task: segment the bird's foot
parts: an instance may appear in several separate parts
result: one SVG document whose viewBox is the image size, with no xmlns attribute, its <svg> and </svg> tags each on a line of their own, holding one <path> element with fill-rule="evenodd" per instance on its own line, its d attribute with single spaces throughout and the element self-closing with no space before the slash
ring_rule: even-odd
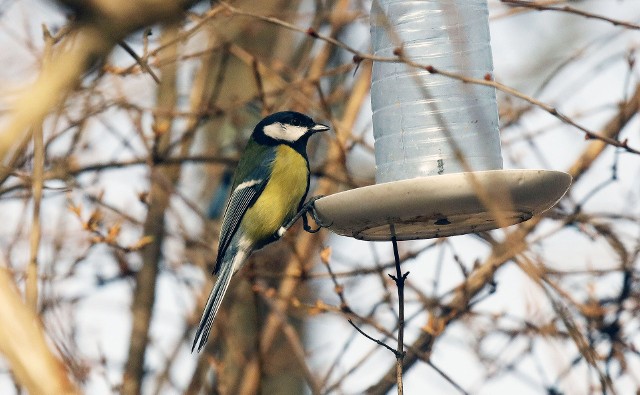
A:
<svg viewBox="0 0 640 395">
<path fill-rule="evenodd" d="M 318 214 L 314 203 L 325 195 L 319 195 L 311 198 L 304 206 L 302 211 L 304 211 L 303 220 L 303 227 L 306 231 L 310 233 L 314 233 L 318 232 L 322 228 L 326 228 L 332 225 L 332 223 L 327 223 L 321 220 Z M 311 216 L 318 226 L 319 228 L 313 229 L 309 226 L 308 221 L 306 214 L 308 214 Z"/>
<path fill-rule="evenodd" d="M 314 233 L 318 232 L 321 228 L 330 226 L 331 224 L 323 223 L 320 219 L 316 210 L 315 206 L 315 202 L 321 198 L 325 195 L 319 195 L 313 197 L 303 205 L 301 209 L 284 228 L 288 230 L 301 216 L 303 220 L 303 226 L 304 230 L 310 233 Z M 310 226 L 308 221 L 307 214 L 310 214 L 318 226 L 318 228 L 314 229 Z"/>
</svg>

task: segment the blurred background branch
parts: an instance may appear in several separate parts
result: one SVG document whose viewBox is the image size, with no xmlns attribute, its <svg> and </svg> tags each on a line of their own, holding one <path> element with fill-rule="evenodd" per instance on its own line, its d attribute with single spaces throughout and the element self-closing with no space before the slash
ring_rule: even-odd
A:
<svg viewBox="0 0 640 395">
<path fill-rule="evenodd" d="M 391 58 L 375 58 L 369 53 L 369 2 L 339 0 L 235 2 L 67 0 L 56 3 L 27 0 L 3 3 L 0 12 L 0 41 L 4 49 L 0 80 L 6 88 L 0 97 L 0 253 L 3 263 L 0 272 L 0 392 L 123 394 L 387 393 L 396 391 L 398 367 L 407 393 L 467 394 L 486 393 L 577 394 L 632 393 L 640 382 L 638 299 L 638 258 L 640 254 L 638 126 L 640 91 L 636 61 L 638 5 L 630 1 L 490 1 L 495 74 L 479 80 L 414 62 L 399 51 Z M 397 247 L 402 272 L 412 271 L 403 284 L 404 318 L 399 316 L 393 255 L 390 243 L 370 243 L 332 236 L 325 230 L 311 236 L 295 226 L 283 240 L 255 254 L 231 286 L 204 352 L 190 354 L 193 329 L 211 286 L 221 208 L 235 163 L 254 124 L 267 113 L 287 109 L 304 112 L 331 126 L 335 134 L 311 140 L 312 195 L 327 194 L 373 183 L 374 159 L 369 90 L 374 61 L 401 62 L 452 78 L 498 89 L 506 167 L 564 169 L 575 178 L 571 190 L 551 212 L 505 230 L 426 241 L 402 242 Z M 361 334 L 406 352 L 398 366 L 392 353 Z"/>
</svg>

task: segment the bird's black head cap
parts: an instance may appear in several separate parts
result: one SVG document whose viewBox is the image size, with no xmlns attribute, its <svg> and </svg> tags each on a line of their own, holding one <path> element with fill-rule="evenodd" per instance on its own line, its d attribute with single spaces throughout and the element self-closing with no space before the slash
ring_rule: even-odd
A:
<svg viewBox="0 0 640 395">
<path fill-rule="evenodd" d="M 270 145 L 285 144 L 298 148 L 305 149 L 309 137 L 314 133 L 329 130 L 327 126 L 317 123 L 307 116 L 297 112 L 289 111 L 275 113 L 268 116 L 261 120 L 256 126 L 252 136 L 258 143 Z"/>
</svg>

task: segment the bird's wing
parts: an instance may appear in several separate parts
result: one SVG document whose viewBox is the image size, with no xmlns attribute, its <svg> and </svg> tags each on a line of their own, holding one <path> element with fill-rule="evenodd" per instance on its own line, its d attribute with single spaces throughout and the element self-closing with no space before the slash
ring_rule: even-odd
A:
<svg viewBox="0 0 640 395">
<path fill-rule="evenodd" d="M 253 205 L 264 189 L 269 180 L 272 165 L 275 158 L 275 152 L 250 141 L 237 167 L 231 194 L 224 212 L 223 220 L 221 228 L 217 259 L 214 274 L 218 273 L 226 251 L 229 247 L 231 241 L 238 230 L 243 217 L 248 209 Z"/>
</svg>

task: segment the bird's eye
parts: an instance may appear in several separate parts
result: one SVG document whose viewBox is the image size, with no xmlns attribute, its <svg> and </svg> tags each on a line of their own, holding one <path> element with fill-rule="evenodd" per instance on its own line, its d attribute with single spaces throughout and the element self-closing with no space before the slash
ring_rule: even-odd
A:
<svg viewBox="0 0 640 395">
<path fill-rule="evenodd" d="M 298 126 L 300 125 L 300 121 L 297 119 L 292 119 L 290 123 L 291 123 L 292 126 Z"/>
</svg>

